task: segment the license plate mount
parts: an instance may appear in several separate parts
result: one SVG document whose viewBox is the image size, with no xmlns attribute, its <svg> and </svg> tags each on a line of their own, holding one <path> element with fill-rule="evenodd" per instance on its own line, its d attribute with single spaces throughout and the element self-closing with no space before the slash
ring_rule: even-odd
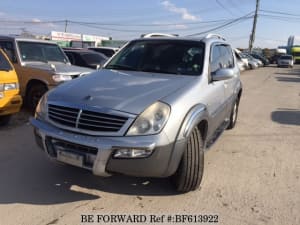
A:
<svg viewBox="0 0 300 225">
<path fill-rule="evenodd" d="M 80 155 L 65 151 L 62 151 L 58 150 L 57 153 L 57 160 L 64 163 L 79 167 L 83 167 L 83 163 L 84 157 L 81 155 Z"/>
</svg>

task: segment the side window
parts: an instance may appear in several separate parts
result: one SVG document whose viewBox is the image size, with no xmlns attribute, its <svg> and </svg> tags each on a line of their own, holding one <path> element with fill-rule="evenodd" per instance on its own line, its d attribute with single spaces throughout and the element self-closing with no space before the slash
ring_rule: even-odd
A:
<svg viewBox="0 0 300 225">
<path fill-rule="evenodd" d="M 7 71 L 12 70 L 12 67 L 11 66 L 1 51 L 0 52 L 0 71 L 2 70 Z"/>
<path fill-rule="evenodd" d="M 15 63 L 16 62 L 17 62 L 14 49 L 13 44 L 11 41 L 0 41 L 0 48 L 2 48 L 9 58 L 11 62 Z"/>
<path fill-rule="evenodd" d="M 70 63 L 74 65 L 75 63 L 75 59 L 72 53 L 68 52 L 65 52 L 65 53 L 67 56 L 70 62 Z"/>
<path fill-rule="evenodd" d="M 213 46 L 211 51 L 211 55 L 210 70 L 211 74 L 214 74 L 218 69 L 222 68 L 222 58 L 220 45 L 216 45 L 214 46 Z"/>
</svg>

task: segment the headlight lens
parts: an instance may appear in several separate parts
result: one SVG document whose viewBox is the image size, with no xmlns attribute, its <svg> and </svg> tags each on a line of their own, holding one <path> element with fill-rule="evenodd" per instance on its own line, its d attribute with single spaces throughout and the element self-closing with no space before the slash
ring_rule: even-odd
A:
<svg viewBox="0 0 300 225">
<path fill-rule="evenodd" d="M 160 102 L 156 102 L 150 106 L 141 114 L 138 117 L 130 128 L 127 133 L 127 136 L 146 135 L 150 135 L 159 133 L 163 128 L 169 117 L 170 111 L 170 106 L 164 103 Z"/>
<path fill-rule="evenodd" d="M 56 82 L 62 82 L 72 80 L 72 76 L 70 75 L 60 74 L 56 74 L 52 76 L 52 79 Z"/>
<path fill-rule="evenodd" d="M 4 89 L 4 84 L 0 84 L 0 99 L 4 97 L 4 91 L 3 93 Z"/>
<path fill-rule="evenodd" d="M 36 108 L 35 117 L 35 118 L 39 119 L 44 120 L 47 118 L 47 113 L 48 109 L 47 100 L 48 93 L 47 93 L 43 95 L 38 104 Z"/>
<path fill-rule="evenodd" d="M 4 91 L 13 90 L 19 89 L 19 87 L 18 83 L 5 83 L 4 86 Z"/>
</svg>

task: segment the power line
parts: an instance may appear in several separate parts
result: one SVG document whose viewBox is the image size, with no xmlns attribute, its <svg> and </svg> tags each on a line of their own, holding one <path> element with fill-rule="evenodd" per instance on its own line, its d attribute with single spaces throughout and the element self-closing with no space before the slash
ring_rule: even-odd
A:
<svg viewBox="0 0 300 225">
<path fill-rule="evenodd" d="M 286 12 L 279 11 L 265 10 L 262 9 L 258 11 L 272 14 L 279 14 L 283 15 L 296 16 L 300 17 L 300 14 L 294 14 Z"/>
<path fill-rule="evenodd" d="M 233 12 L 232 14 L 232 11 L 227 8 L 218 0 L 216 0 L 216 3 L 220 6 L 226 11 L 231 14 L 231 15 L 236 16 Z"/>
<path fill-rule="evenodd" d="M 218 30 L 222 29 L 223 28 L 238 22 L 252 18 L 254 16 L 249 16 L 254 13 L 252 12 L 249 13 L 243 16 L 236 19 L 233 19 L 232 21 L 225 23 L 221 25 L 208 30 L 197 33 L 191 34 L 186 36 L 196 36 L 203 35 L 203 34 Z"/>
</svg>

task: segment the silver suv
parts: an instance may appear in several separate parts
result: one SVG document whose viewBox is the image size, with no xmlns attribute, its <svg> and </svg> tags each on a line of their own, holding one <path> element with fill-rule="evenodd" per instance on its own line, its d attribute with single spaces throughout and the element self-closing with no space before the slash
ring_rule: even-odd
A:
<svg viewBox="0 0 300 225">
<path fill-rule="evenodd" d="M 81 167 L 92 171 L 95 175 L 106 176 L 117 173 L 134 176 L 153 177 L 172 177 L 177 190 L 184 192 L 195 190 L 200 184 L 203 175 L 204 159 L 204 150 L 214 142 L 224 129 L 234 128 L 237 119 L 238 107 L 242 91 L 242 87 L 239 76 L 239 70 L 231 47 L 221 36 L 209 35 L 203 38 L 192 39 L 173 37 L 143 38 L 131 41 L 104 65 L 103 69 L 87 76 L 76 79 L 61 85 L 45 94 L 39 103 L 36 112 L 35 118 L 31 120 L 33 126 L 37 144 L 52 158 L 64 163 Z"/>
</svg>

